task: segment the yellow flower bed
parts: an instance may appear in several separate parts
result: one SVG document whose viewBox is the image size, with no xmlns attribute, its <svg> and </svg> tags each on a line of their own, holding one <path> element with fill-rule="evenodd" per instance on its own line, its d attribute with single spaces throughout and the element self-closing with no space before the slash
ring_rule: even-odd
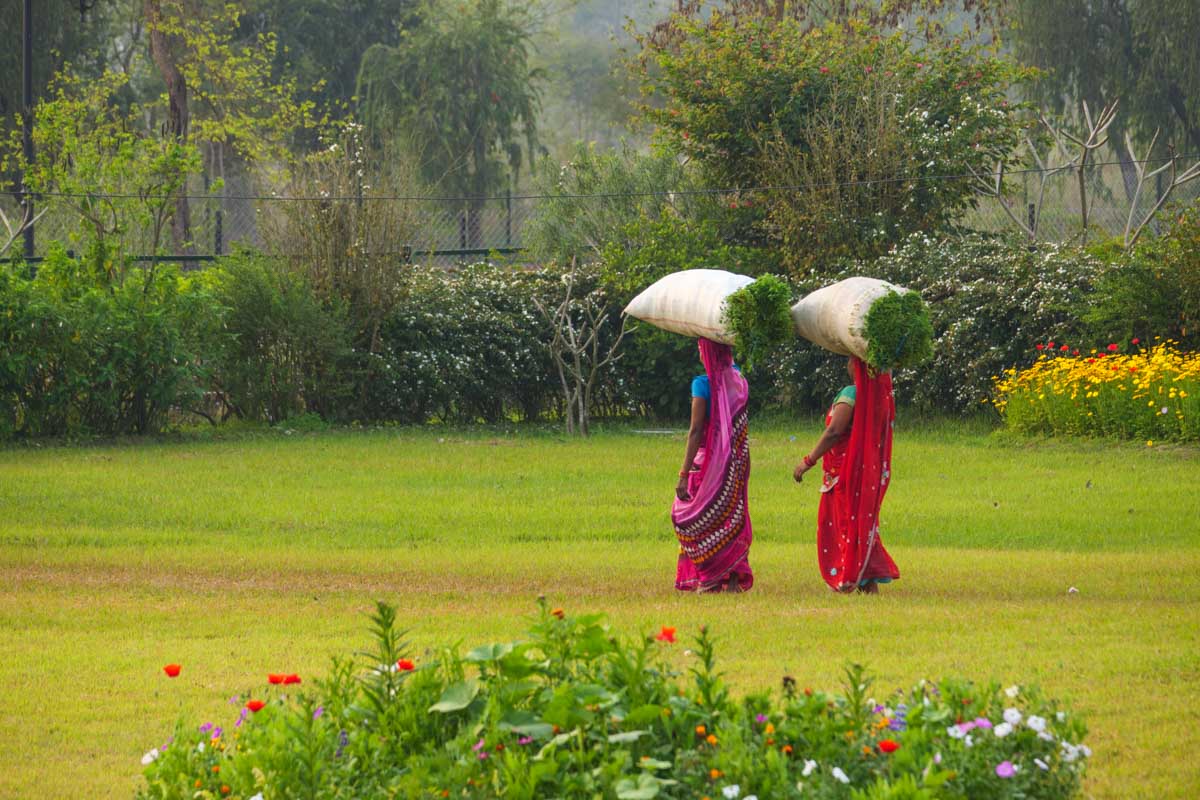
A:
<svg viewBox="0 0 1200 800">
<path fill-rule="evenodd" d="M 1139 347 L 1135 338 L 1131 352 L 1122 352 L 1117 344 L 1086 354 L 1052 343 L 1037 346 L 1042 352 L 1032 366 L 1019 370 L 1014 368 L 995 378 L 993 403 L 1009 428 L 1027 433 L 1049 435 L 1062 434 L 1112 436 L 1145 440 L 1151 447 L 1157 440 L 1200 441 L 1200 353 L 1178 351 L 1174 342 L 1161 341 L 1148 348 Z"/>
</svg>

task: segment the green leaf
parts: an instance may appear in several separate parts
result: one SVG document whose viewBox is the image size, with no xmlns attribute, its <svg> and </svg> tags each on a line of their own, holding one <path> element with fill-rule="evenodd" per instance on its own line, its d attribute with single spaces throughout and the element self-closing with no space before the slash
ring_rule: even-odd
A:
<svg viewBox="0 0 1200 800">
<path fill-rule="evenodd" d="M 430 707 L 429 713 L 450 713 L 464 709 L 472 703 L 479 691 L 479 685 L 473 678 L 449 685 L 443 693 L 439 702 Z"/>
<path fill-rule="evenodd" d="M 511 643 L 498 643 L 476 647 L 464 656 L 464 660 L 468 662 L 477 663 L 494 662 L 499 660 L 513 651 L 515 645 Z"/>
</svg>

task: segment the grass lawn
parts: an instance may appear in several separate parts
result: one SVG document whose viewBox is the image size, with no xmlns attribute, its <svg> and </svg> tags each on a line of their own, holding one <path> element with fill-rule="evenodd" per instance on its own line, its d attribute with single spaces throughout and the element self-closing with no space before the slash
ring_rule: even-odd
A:
<svg viewBox="0 0 1200 800">
<path fill-rule="evenodd" d="M 826 589 L 815 568 L 816 482 L 794 485 L 790 468 L 818 434 L 815 425 L 761 425 L 752 430 L 755 589 L 745 596 L 680 596 L 672 590 L 675 551 L 667 507 L 683 448 L 683 437 L 605 430 L 584 443 L 533 430 L 513 435 L 432 429 L 191 439 L 126 446 L 0 450 L 0 717 L 8 736 L 0 754 L 0 798 L 129 797 L 138 783 L 141 753 L 161 743 L 178 715 L 225 724 L 236 714 L 226 698 L 262 684 L 269 670 L 321 675 L 331 658 L 366 642 L 364 614 L 378 597 L 402 607 L 417 650 L 458 639 L 470 644 L 516 636 L 540 593 L 571 609 L 604 610 L 622 630 L 710 625 L 720 637 L 723 665 L 738 688 L 773 686 L 785 672 L 804 684 L 835 689 L 844 663 L 863 660 L 876 672 L 878 693 L 951 673 L 1012 683 L 1036 682 L 1086 713 L 1094 756 L 1085 787 L 1093 797 L 1193 797 L 1200 793 L 1200 725 L 1200 451 L 1093 442 L 1025 444 L 955 425 L 898 431 L 882 534 L 904 577 L 877 598 L 836 596 Z M 173 660 L 184 665 L 182 677 L 168 681 L 160 667 Z"/>
</svg>

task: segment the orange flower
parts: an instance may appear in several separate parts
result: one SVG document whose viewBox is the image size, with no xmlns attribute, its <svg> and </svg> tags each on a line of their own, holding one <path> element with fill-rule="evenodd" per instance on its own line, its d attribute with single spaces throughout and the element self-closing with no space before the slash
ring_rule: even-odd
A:
<svg viewBox="0 0 1200 800">
<path fill-rule="evenodd" d="M 879 741 L 878 745 L 880 750 L 885 753 L 892 753 L 899 749 L 900 744 L 893 740 L 889 739 Z"/>
<path fill-rule="evenodd" d="M 785 755 L 791 755 L 793 752 L 793 746 L 785 744 L 781 749 Z"/>
<path fill-rule="evenodd" d="M 282 674 L 270 673 L 272 674 L 268 674 L 268 682 L 273 685 L 278 685 L 283 683 L 286 676 Z"/>
<path fill-rule="evenodd" d="M 707 743 L 714 746 L 719 742 L 716 736 L 712 734 L 709 734 L 706 739 Z"/>
<path fill-rule="evenodd" d="M 164 673 L 169 677 L 173 678 L 179 676 L 181 669 L 181 665 L 172 663 L 164 666 L 163 669 Z"/>
<path fill-rule="evenodd" d="M 397 668 L 402 671 L 411 671 L 415 669 L 415 665 L 413 661 L 405 658 L 400 658 L 397 663 Z"/>
<path fill-rule="evenodd" d="M 551 615 L 561 620 L 565 616 L 563 608 L 556 608 L 551 611 Z"/>
<path fill-rule="evenodd" d="M 214 766 L 210 769 L 214 773 L 219 773 L 220 769 L 220 765 L 213 765 Z"/>
<path fill-rule="evenodd" d="M 775 740 L 773 738 L 769 738 L 765 741 L 768 746 L 772 746 L 775 744 Z"/>
<path fill-rule="evenodd" d="M 771 723 L 767 723 L 763 731 L 767 734 L 773 734 L 775 731 L 775 726 Z"/>
<path fill-rule="evenodd" d="M 707 732 L 705 725 L 698 725 L 695 729 L 696 734 L 700 736 L 705 736 Z"/>
<path fill-rule="evenodd" d="M 716 780 L 720 778 L 722 774 L 720 770 L 714 768 L 710 770 L 710 777 L 712 780 Z"/>
<path fill-rule="evenodd" d="M 864 745 L 862 748 L 862 754 L 866 756 L 867 755 L 871 755 L 874 751 L 868 746 Z"/>
<path fill-rule="evenodd" d="M 200 779 L 196 779 L 194 783 L 194 787 L 199 789 L 202 785 L 202 781 Z"/>
<path fill-rule="evenodd" d="M 265 702 L 257 699 L 250 699 L 245 705 L 246 708 L 255 713 L 259 712 L 266 705 Z"/>
<path fill-rule="evenodd" d="M 659 641 L 670 643 L 675 643 L 676 639 L 675 637 L 676 631 L 676 627 L 663 626 L 658 634 L 655 638 Z"/>
<path fill-rule="evenodd" d="M 222 795 L 228 795 L 231 790 L 229 786 L 224 784 L 220 787 L 220 791 Z"/>
</svg>

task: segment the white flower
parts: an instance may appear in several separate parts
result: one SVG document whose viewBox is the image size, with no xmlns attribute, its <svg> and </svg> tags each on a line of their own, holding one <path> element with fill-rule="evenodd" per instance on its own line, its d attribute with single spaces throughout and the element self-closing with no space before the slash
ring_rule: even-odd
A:
<svg viewBox="0 0 1200 800">
<path fill-rule="evenodd" d="M 197 745 L 197 752 L 204 752 L 205 748 L 205 746 L 203 742 L 202 742 Z"/>
<path fill-rule="evenodd" d="M 1018 696 L 1019 692 L 1019 686 L 1015 685 L 1009 687 L 1005 690 L 1005 694 L 1010 698 L 1014 698 Z"/>
<path fill-rule="evenodd" d="M 1044 718 L 1034 715 L 1030 715 L 1026 720 L 1026 726 L 1038 733 L 1045 731 L 1047 722 Z"/>
<path fill-rule="evenodd" d="M 1002 738 L 1012 733 L 1013 727 L 1010 723 L 1006 722 L 996 725 L 993 729 L 994 735 L 998 738 Z"/>
<path fill-rule="evenodd" d="M 729 800 L 734 800 L 740 796 L 740 785 L 735 784 L 724 787 L 722 791 L 723 796 Z"/>
<path fill-rule="evenodd" d="M 1054 736 L 1046 731 L 1042 731 L 1038 733 L 1038 738 L 1044 741 L 1054 741 Z"/>
<path fill-rule="evenodd" d="M 148 765 L 153 762 L 159 757 L 160 753 L 158 749 L 155 748 L 144 754 L 141 760 L 141 765 Z"/>
<path fill-rule="evenodd" d="M 757 796 L 755 795 L 749 795 L 743 800 L 758 800 Z"/>
<path fill-rule="evenodd" d="M 817 769 L 818 765 L 815 760 L 805 760 L 802 775 L 804 777 L 808 777 Z"/>
<path fill-rule="evenodd" d="M 850 783 L 850 779 L 840 767 L 834 767 L 831 771 L 832 777 L 845 785 Z"/>
<path fill-rule="evenodd" d="M 1046 762 L 1039 758 L 1035 758 L 1034 762 L 1041 770 L 1045 771 L 1049 771 L 1049 767 Z"/>
<path fill-rule="evenodd" d="M 1077 748 L 1080 753 L 1086 758 L 1091 758 L 1092 752 L 1089 747 L 1083 744 L 1079 744 Z"/>
<path fill-rule="evenodd" d="M 1006 708 L 1003 713 L 1003 717 L 1005 721 L 1014 726 L 1020 723 L 1022 716 L 1018 710 L 1014 708 Z"/>
<path fill-rule="evenodd" d="M 1080 752 L 1078 748 L 1066 742 L 1062 742 L 1063 754 L 1063 760 L 1069 763 L 1074 762 L 1080 754 Z"/>
<path fill-rule="evenodd" d="M 956 725 L 947 727 L 946 732 L 951 738 L 958 739 L 962 739 L 966 735 L 964 731 Z"/>
<path fill-rule="evenodd" d="M 1057 721 L 1061 722 L 1065 721 L 1066 717 L 1066 713 L 1062 711 L 1056 712 L 1056 717 Z"/>
</svg>

